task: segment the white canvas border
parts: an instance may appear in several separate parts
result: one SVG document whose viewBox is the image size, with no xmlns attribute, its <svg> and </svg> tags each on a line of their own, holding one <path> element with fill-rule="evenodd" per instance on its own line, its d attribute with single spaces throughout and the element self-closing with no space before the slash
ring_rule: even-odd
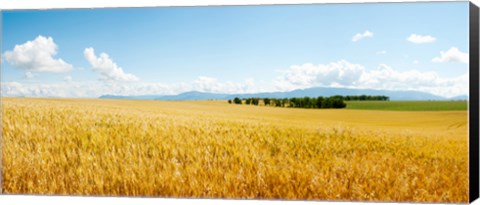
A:
<svg viewBox="0 0 480 205">
<path fill-rule="evenodd" d="M 301 4 L 324 3 L 365 3 L 388 2 L 432 2 L 432 0 L 296 0 L 199 0 L 137 0 L 133 1 L 125 0 L 104 0 L 100 1 L 96 0 L 44 0 L 40 1 L 36 0 L 0 0 L 0 10 L 46 9 L 71 8 L 108 8 L 131 7 L 151 7 L 174 6 L 193 6 L 236 5 L 260 5 L 283 4 Z M 142 198 L 120 197 L 90 197 L 68 196 L 53 196 L 31 195 L 0 195 L 0 204 L 7 204 L 11 205 L 22 204 L 47 204 L 51 205 L 76 204 L 87 205 L 102 204 L 115 204 L 119 205 L 128 204 L 150 205 L 157 204 L 210 204 L 214 205 L 219 204 L 227 204 L 231 205 L 244 204 L 278 205 L 311 204 L 344 204 L 353 205 L 357 204 L 366 205 L 380 205 L 384 204 L 388 205 L 405 204 L 409 203 L 378 203 L 356 202 L 340 202 L 318 201 L 292 201 L 270 200 L 234 200 L 212 199 L 185 199 L 163 198 Z M 434 0 L 435 2 L 448 1 L 466 1 L 464 0 Z M 480 5 L 480 0 L 470 0 L 477 5 Z M 471 204 L 480 205 L 480 200 L 477 200 Z"/>
</svg>

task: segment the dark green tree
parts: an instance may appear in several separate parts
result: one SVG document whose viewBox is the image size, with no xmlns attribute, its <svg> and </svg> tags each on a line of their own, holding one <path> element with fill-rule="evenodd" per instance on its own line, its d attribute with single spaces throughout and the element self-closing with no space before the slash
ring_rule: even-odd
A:
<svg viewBox="0 0 480 205">
<path fill-rule="evenodd" d="M 334 97 L 330 99 L 331 107 L 332 108 L 342 108 L 346 107 L 346 105 L 341 98 L 335 97 Z"/>
<path fill-rule="evenodd" d="M 310 105 L 311 101 L 310 103 L 310 97 L 307 96 L 303 98 L 303 103 L 304 101 L 303 106 L 303 108 L 311 108 L 311 103 Z"/>
<path fill-rule="evenodd" d="M 264 98 L 263 100 L 265 105 L 270 105 L 270 98 Z"/>
<path fill-rule="evenodd" d="M 316 107 L 317 108 L 322 108 L 322 105 L 324 98 L 320 96 L 318 98 L 317 96 Z"/>
<path fill-rule="evenodd" d="M 252 104 L 254 105 L 258 105 L 259 103 L 259 98 L 252 98 Z"/>
<path fill-rule="evenodd" d="M 320 108 L 330 108 L 332 107 L 332 103 L 330 98 L 328 97 L 324 98 L 324 99 L 322 103 L 322 107 Z"/>
<path fill-rule="evenodd" d="M 282 101 L 278 99 L 276 99 L 275 102 L 275 106 L 278 107 L 282 107 Z"/>
<path fill-rule="evenodd" d="M 282 101 L 282 108 L 284 106 L 285 107 L 289 107 L 290 105 L 289 99 L 287 98 L 283 98 Z"/>
<path fill-rule="evenodd" d="M 242 100 L 240 98 L 236 97 L 234 99 L 234 103 L 237 104 L 242 104 Z"/>
</svg>

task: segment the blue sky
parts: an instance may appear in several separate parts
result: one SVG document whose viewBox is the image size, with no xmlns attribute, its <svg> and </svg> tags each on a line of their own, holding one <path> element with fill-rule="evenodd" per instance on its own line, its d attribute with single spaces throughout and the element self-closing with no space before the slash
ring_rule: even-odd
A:
<svg viewBox="0 0 480 205">
<path fill-rule="evenodd" d="M 106 94 L 126 95 L 173 94 L 194 90 L 221 93 L 247 93 L 267 91 L 285 91 L 319 86 L 330 87 L 370 88 L 396 90 L 418 90 L 448 97 L 468 94 L 468 2 L 438 3 L 331 4 L 304 5 L 186 7 L 91 9 L 2 11 L 2 96 L 58 97 L 96 97 Z"/>
</svg>

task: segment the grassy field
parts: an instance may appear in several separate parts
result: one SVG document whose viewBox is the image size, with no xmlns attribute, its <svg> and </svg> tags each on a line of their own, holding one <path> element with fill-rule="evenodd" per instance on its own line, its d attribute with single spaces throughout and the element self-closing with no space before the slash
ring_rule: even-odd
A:
<svg viewBox="0 0 480 205">
<path fill-rule="evenodd" d="M 347 105 L 347 109 L 373 110 L 385 110 L 408 111 L 437 111 L 460 110 L 467 110 L 468 106 L 468 101 L 345 101 Z"/>
<path fill-rule="evenodd" d="M 3 192 L 10 194 L 49 194 L 180 197 L 345 200 L 439 202 L 467 203 L 468 199 L 468 143 L 466 111 L 433 111 L 411 112 L 335 109 L 297 109 L 239 105 L 233 105 L 220 101 L 143 101 L 127 100 L 2 98 L 2 116 Z"/>
</svg>

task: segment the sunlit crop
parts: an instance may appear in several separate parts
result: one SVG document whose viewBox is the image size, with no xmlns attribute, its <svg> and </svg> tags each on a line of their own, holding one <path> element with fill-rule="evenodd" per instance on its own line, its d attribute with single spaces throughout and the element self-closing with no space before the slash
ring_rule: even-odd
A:
<svg viewBox="0 0 480 205">
<path fill-rule="evenodd" d="M 287 199 L 402 201 L 431 202 L 468 202 L 468 144 L 466 111 L 435 111 L 411 112 L 332 109 L 294 109 L 257 106 L 239 106 L 220 101 L 138 101 L 130 100 L 2 98 L 2 163 L 3 193 L 133 196 Z"/>
</svg>

